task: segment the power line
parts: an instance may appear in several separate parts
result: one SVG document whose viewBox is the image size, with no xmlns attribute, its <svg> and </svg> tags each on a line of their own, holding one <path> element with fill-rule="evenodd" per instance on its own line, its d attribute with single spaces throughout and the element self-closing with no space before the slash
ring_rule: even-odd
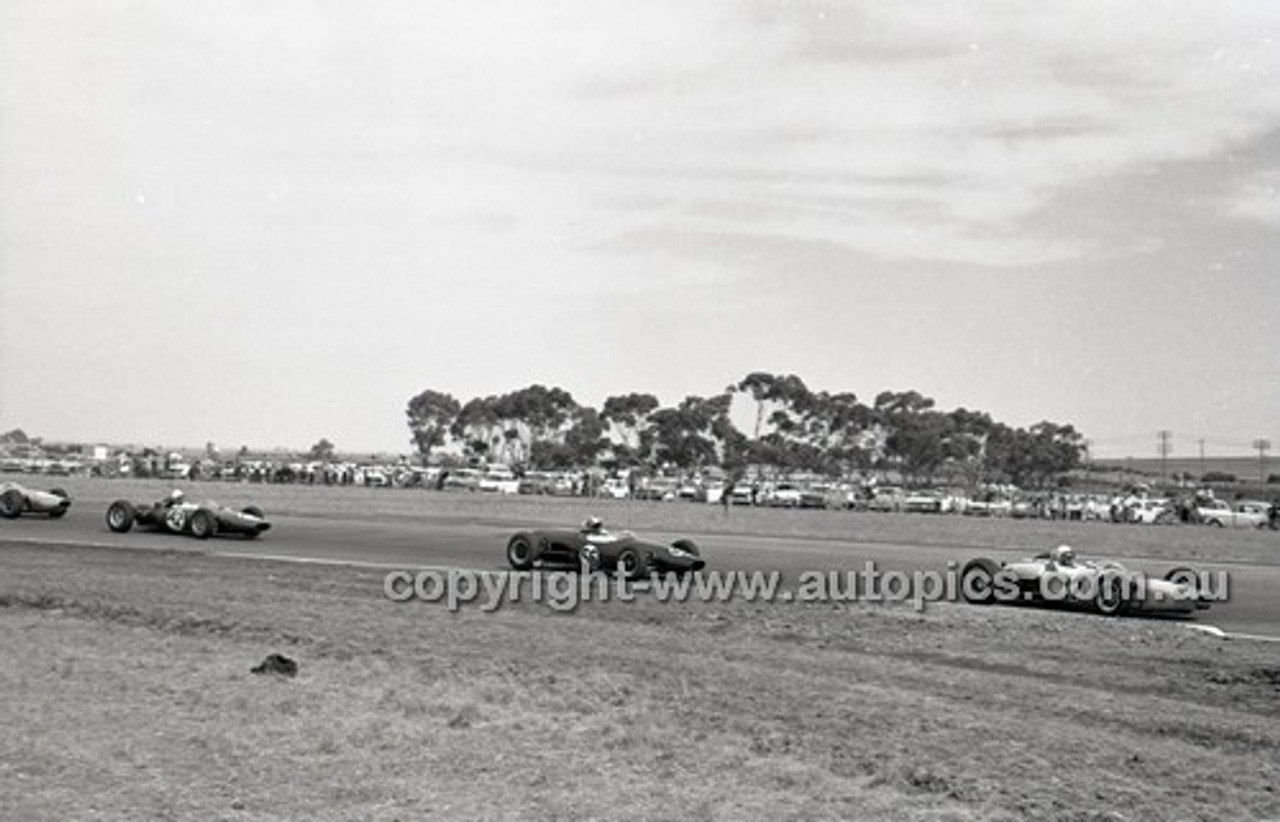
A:
<svg viewBox="0 0 1280 822">
<path fill-rule="evenodd" d="M 1265 481 L 1266 477 L 1266 452 L 1271 448 L 1271 443 L 1268 439 L 1262 438 L 1253 440 L 1252 446 L 1258 450 L 1259 458 L 1259 481 Z"/>
</svg>

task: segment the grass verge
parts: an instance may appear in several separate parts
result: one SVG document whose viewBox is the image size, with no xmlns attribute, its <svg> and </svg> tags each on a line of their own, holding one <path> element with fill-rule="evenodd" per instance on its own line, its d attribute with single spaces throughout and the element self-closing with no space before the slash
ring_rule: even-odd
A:
<svg viewBox="0 0 1280 822">
<path fill-rule="evenodd" d="M 0 817 L 15 819 L 543 819 L 1244 820 L 1280 817 L 1280 665 L 1274 646 L 1222 642 L 1171 624 L 1046 611 L 940 605 L 927 611 L 866 605 L 590 603 L 567 615 L 525 602 L 491 613 L 385 600 L 379 573 L 152 551 L 6 546 L 0 549 L 0 724 Z M 296 679 L 252 675 L 249 669 L 272 651 L 299 660 Z"/>
</svg>

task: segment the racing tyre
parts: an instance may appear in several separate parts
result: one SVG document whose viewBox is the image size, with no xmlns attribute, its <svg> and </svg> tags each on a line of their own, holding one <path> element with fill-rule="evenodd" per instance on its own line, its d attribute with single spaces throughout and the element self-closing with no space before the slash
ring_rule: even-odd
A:
<svg viewBox="0 0 1280 822">
<path fill-rule="evenodd" d="M 977 558 L 966 563 L 962 570 L 960 579 L 963 598 L 971 604 L 987 605 L 995 601 L 994 579 L 1000 568 L 996 561 L 986 558 Z"/>
<path fill-rule="evenodd" d="M 598 548 L 590 543 L 582 547 L 579 552 L 579 567 L 585 572 L 589 574 L 594 573 L 599 570 L 601 563 L 600 553 Z"/>
<path fill-rule="evenodd" d="M 1182 566 L 1173 568 L 1164 575 L 1164 580 L 1172 583 L 1189 585 L 1195 598 L 1198 609 L 1206 609 L 1210 607 L 1211 597 L 1209 591 L 1201 589 L 1201 576 L 1193 568 Z"/>
<path fill-rule="evenodd" d="M 208 512 L 204 510 L 198 510 L 191 517 L 189 526 L 191 535 L 199 540 L 207 539 L 215 533 L 216 529 L 216 523 L 212 515 Z"/>
<path fill-rule="evenodd" d="M 531 541 L 526 536 L 518 535 L 510 540 L 507 547 L 507 556 L 509 564 L 516 570 L 525 571 L 532 568 L 536 557 L 536 551 Z"/>
<path fill-rule="evenodd" d="M 133 527 L 135 514 L 132 504 L 126 501 L 121 500 L 112 503 L 106 514 L 106 523 L 111 531 L 119 533 L 126 533 Z"/>
<path fill-rule="evenodd" d="M 9 489 L 0 495 L 0 516 L 11 519 L 16 518 L 21 514 L 25 505 L 25 497 L 22 492 L 16 489 Z"/>
<path fill-rule="evenodd" d="M 69 510 L 65 507 L 50 510 L 48 513 L 49 517 L 53 519 L 61 518 Z M 69 493 L 64 489 L 56 487 L 49 492 L 65 500 L 69 498 Z"/>
<path fill-rule="evenodd" d="M 700 556 L 700 551 L 697 545 L 692 540 L 686 539 L 680 539 L 672 542 L 672 547 L 686 552 L 695 556 Z"/>
<path fill-rule="evenodd" d="M 627 580 L 635 580 L 643 576 L 647 570 L 647 563 L 642 553 L 633 547 L 626 547 L 619 552 L 616 562 L 616 568 Z"/>
<path fill-rule="evenodd" d="M 1127 603 L 1125 592 L 1125 583 L 1122 577 L 1117 574 L 1104 572 L 1097 579 L 1098 590 L 1095 596 L 1094 605 L 1097 611 L 1104 616 L 1116 616 L 1126 611 Z"/>
</svg>

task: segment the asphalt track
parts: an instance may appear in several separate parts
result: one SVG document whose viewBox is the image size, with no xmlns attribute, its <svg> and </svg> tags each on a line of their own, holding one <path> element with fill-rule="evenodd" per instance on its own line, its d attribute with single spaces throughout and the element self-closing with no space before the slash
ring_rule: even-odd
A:
<svg viewBox="0 0 1280 822">
<path fill-rule="evenodd" d="M 186 537 L 141 531 L 119 534 L 107 530 L 100 510 L 74 509 L 57 522 L 38 515 L 0 521 L 0 551 L 9 543 L 165 550 L 188 550 L 212 555 L 241 556 L 343 564 L 364 564 L 412 571 L 423 567 L 497 571 L 507 569 L 503 548 L 513 529 L 504 523 L 454 520 L 375 521 L 273 516 L 273 529 L 260 539 L 217 538 L 202 542 Z M 806 571 L 863 571 L 870 562 L 878 572 L 945 571 L 955 569 L 972 555 L 972 549 L 803 538 L 781 539 L 732 535 L 704 535 L 697 540 L 712 569 L 723 571 L 779 571 L 788 588 Z M 1280 638 L 1280 566 L 1239 563 L 1197 567 L 1203 571 L 1227 571 L 1230 582 L 1229 599 L 1192 618 L 1194 622 L 1235 634 Z M 1169 560 L 1126 563 L 1150 574 L 1161 574 L 1173 565 Z M 995 559 L 1016 558 L 1015 552 L 994 550 L 988 553 Z M 651 533 L 644 536 L 666 541 L 679 535 Z"/>
</svg>

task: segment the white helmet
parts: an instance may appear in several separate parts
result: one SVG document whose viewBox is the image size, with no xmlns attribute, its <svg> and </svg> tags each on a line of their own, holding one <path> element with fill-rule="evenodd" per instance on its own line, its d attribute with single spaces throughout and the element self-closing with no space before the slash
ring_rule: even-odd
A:
<svg viewBox="0 0 1280 822">
<path fill-rule="evenodd" d="M 1074 562 L 1075 556 L 1073 549 L 1069 545 L 1063 544 L 1056 547 L 1051 553 L 1050 558 L 1056 563 L 1069 565 Z"/>
<path fill-rule="evenodd" d="M 179 504 L 183 502 L 185 498 L 184 492 L 178 489 L 174 489 L 168 496 L 168 500 L 170 504 Z"/>
<path fill-rule="evenodd" d="M 599 517 L 591 516 L 584 520 L 582 524 L 582 531 L 592 533 L 601 531 L 603 528 L 603 522 Z"/>
</svg>

